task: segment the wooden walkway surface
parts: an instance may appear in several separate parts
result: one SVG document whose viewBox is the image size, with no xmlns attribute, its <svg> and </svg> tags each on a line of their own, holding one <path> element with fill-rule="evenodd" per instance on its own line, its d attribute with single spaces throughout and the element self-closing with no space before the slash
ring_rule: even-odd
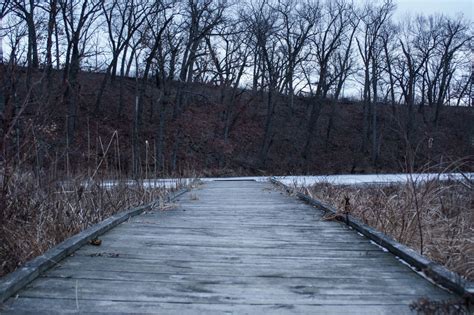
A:
<svg viewBox="0 0 474 315">
<path fill-rule="evenodd" d="M 421 297 L 436 299 L 448 299 L 453 297 L 418 275 L 391 255 L 340 223 L 322 220 L 319 211 L 277 190 L 272 184 L 247 181 L 219 181 L 206 183 L 182 196 L 174 208 L 163 211 L 158 209 L 133 218 L 101 236 L 102 245 L 97 247 L 90 245 L 85 246 L 29 285 L 6 303 L 10 313 L 52 314 L 69 312 L 84 313 L 88 312 L 182 314 L 208 313 L 267 314 L 293 313 L 314 314 L 410 314 L 409 303 Z"/>
</svg>

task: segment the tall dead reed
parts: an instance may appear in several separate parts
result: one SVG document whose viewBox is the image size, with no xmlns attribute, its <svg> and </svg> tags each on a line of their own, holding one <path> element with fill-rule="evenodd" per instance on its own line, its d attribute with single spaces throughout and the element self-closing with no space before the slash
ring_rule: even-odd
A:
<svg viewBox="0 0 474 315">
<path fill-rule="evenodd" d="M 84 177 L 80 176 L 66 182 L 53 181 L 39 186 L 32 173 L 15 171 L 10 173 L 11 178 L 3 178 L 2 210 L 0 214 L 0 276 L 12 271 L 26 261 L 44 252 L 65 239 L 114 214 L 132 207 L 149 203 L 160 198 L 166 191 L 162 188 L 145 188 L 140 184 L 132 185 L 128 183 L 124 184 L 106 185 L 106 181 L 96 180 L 92 182 Z"/>
</svg>

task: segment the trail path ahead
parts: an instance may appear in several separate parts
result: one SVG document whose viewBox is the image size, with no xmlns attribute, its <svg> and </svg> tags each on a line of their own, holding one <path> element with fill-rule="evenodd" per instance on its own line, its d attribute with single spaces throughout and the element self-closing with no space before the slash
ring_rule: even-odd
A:
<svg viewBox="0 0 474 315">
<path fill-rule="evenodd" d="M 12 313 L 50 314 L 68 312 L 189 314 L 202 313 L 272 314 L 289 313 L 320 314 L 410 314 L 409 303 L 421 297 L 448 299 L 453 296 L 423 278 L 395 258 L 341 223 L 322 220 L 322 213 L 308 205 L 282 193 L 269 183 L 249 181 L 219 181 L 206 183 L 180 197 L 173 208 L 164 211 L 158 209 L 135 217 L 101 236 L 102 246 L 85 246 L 34 281 L 6 303 Z"/>
</svg>

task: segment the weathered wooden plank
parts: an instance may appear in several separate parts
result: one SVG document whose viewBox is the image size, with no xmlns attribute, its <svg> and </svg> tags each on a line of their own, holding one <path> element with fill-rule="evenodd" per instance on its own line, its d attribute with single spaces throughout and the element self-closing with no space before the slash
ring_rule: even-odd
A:
<svg viewBox="0 0 474 315">
<path fill-rule="evenodd" d="M 63 270 L 66 272 L 80 269 L 85 271 L 96 272 L 137 273 L 146 273 L 153 277 L 163 275 L 171 275 L 179 277 L 186 276 L 204 275 L 209 276 L 255 277 L 265 277 L 280 278 L 284 279 L 291 278 L 323 277 L 329 275 L 337 275 L 334 277 L 344 277 L 350 279 L 365 279 L 369 278 L 388 279 L 404 279 L 415 273 L 404 270 L 373 270 L 369 271 L 359 269 L 352 271 L 346 268 L 339 268 L 339 271 L 325 269 L 312 271 L 304 269 L 274 269 L 270 270 L 266 268 L 259 269 L 253 268 L 249 270 L 234 268 L 235 269 L 223 268 L 213 268 L 212 274 L 208 268 L 193 268 L 195 269 L 179 268 L 171 269 L 166 267 L 150 265 L 145 265 L 136 263 L 128 266 L 122 265 L 111 265 L 111 267 L 94 265 L 89 267 L 73 265 L 68 266 Z M 62 272 L 62 267 L 60 270 L 51 272 Z M 409 278 L 415 281 L 418 279 Z"/>
<path fill-rule="evenodd" d="M 148 247 L 172 245 L 183 246 L 200 246 L 204 243 L 208 247 L 220 247 L 225 246 L 234 247 L 260 248 L 277 247 L 284 248 L 296 246 L 301 247 L 302 250 L 321 247 L 322 248 L 337 248 L 352 247 L 356 244 L 360 244 L 359 250 L 369 250 L 373 248 L 367 241 L 361 239 L 352 241 L 348 240 L 335 240 L 330 245 L 324 240 L 302 240 L 266 239 L 261 238 L 257 239 L 253 239 L 250 237 L 237 237 L 234 239 L 227 237 L 203 236 L 198 239 L 197 237 L 177 236 L 170 240 L 170 236 L 163 235 L 159 236 L 121 235 L 115 235 L 113 241 L 107 237 L 102 238 L 105 242 L 115 243 L 140 242 Z"/>
<path fill-rule="evenodd" d="M 157 270 L 171 272 L 181 272 L 182 270 L 203 271 L 209 270 L 210 274 L 212 270 L 227 272 L 231 274 L 237 273 L 242 274 L 253 272 L 258 273 L 267 273 L 278 268 L 281 272 L 286 271 L 305 271 L 314 273 L 337 272 L 341 269 L 349 269 L 351 273 L 372 272 L 379 272 L 384 271 L 389 272 L 402 271 L 407 269 L 398 263 L 387 259 L 383 260 L 379 259 L 376 264 L 369 265 L 360 260 L 355 261 L 349 260 L 334 260 L 322 265 L 319 261 L 303 260 L 290 261 L 286 260 L 274 261 L 268 259 L 259 263 L 255 261 L 248 263 L 241 262 L 237 260 L 231 260 L 215 262 L 172 259 L 134 259 L 118 257 L 93 257 L 79 256 L 60 264 L 63 266 L 75 266 L 78 270 L 84 265 L 95 263 L 99 269 L 101 265 L 108 269 L 114 270 L 120 268 L 132 270 Z M 358 270 L 350 270 L 350 268 L 356 269 Z"/>
<path fill-rule="evenodd" d="M 295 277 L 302 278 L 306 277 L 310 274 L 314 277 L 323 277 L 324 275 L 335 274 L 340 277 L 345 277 L 354 279 L 359 278 L 370 278 L 377 277 L 381 279 L 392 279 L 403 278 L 408 271 L 383 269 L 370 270 L 366 269 L 357 269 L 353 271 L 344 266 L 339 267 L 340 271 L 333 269 L 326 268 L 313 271 L 305 269 L 295 269 L 257 268 L 242 268 L 214 267 L 211 274 L 210 268 L 186 268 L 178 264 L 174 266 L 155 266 L 151 264 L 144 265 L 137 262 L 135 264 L 128 266 L 117 264 L 111 265 L 110 268 L 98 266 L 90 267 L 83 270 L 92 271 L 111 271 L 119 273 L 132 272 L 145 272 L 152 276 L 156 274 L 187 275 L 230 275 L 236 277 L 242 277 L 246 276 L 253 277 L 269 277 L 290 278 Z M 67 267 L 77 270 L 84 267 L 75 264 Z"/>
<path fill-rule="evenodd" d="M 211 280 L 186 282 L 182 281 L 171 283 L 122 281 L 78 279 L 44 278 L 39 281 L 31 283 L 26 289 L 19 293 L 19 297 L 55 298 L 79 299 L 83 301 L 92 299 L 109 300 L 127 300 L 147 302 L 163 302 L 190 303 L 194 301 L 201 303 L 218 303 L 225 304 L 229 302 L 253 304 L 263 303 L 272 304 L 302 304 L 317 303 L 340 304 L 397 304 L 419 293 L 420 286 L 392 285 L 389 290 L 382 284 L 339 283 L 335 285 L 328 281 L 326 283 L 312 282 L 308 280 L 302 281 L 295 285 L 289 285 L 279 282 L 277 286 L 267 281 L 272 278 L 260 277 L 248 284 L 240 278 L 230 283 L 215 282 Z M 422 288 L 426 295 L 439 298 L 447 296 L 433 288 Z"/>
<path fill-rule="evenodd" d="M 185 303 L 168 303 L 124 301 L 87 300 L 87 303 L 83 303 L 77 304 L 75 299 L 49 299 L 27 298 L 19 298 L 13 303 L 14 311 L 4 313 L 7 314 L 18 314 L 45 315 L 71 313 L 92 314 L 102 314 L 106 312 L 117 314 L 175 314 L 179 315 L 186 314 L 221 314 L 225 313 L 248 314 L 328 314 L 376 315 L 412 314 L 408 306 L 400 304 L 384 305 L 364 305 L 360 308 L 353 305 L 335 304 L 324 305 L 316 304 L 284 304 L 280 303 L 276 304 L 237 304 L 233 303 L 223 304 Z M 31 304 L 36 304 L 38 309 L 31 311 Z M 59 309 L 62 311 L 54 311 L 54 309 Z"/>
<path fill-rule="evenodd" d="M 285 284 L 296 283 L 307 283 L 311 281 L 324 282 L 330 281 L 334 286 L 338 283 L 345 282 L 357 283 L 361 284 L 380 283 L 380 279 L 384 279 L 383 282 L 387 285 L 396 284 L 410 285 L 410 283 L 417 280 L 415 274 L 410 272 L 395 271 L 390 273 L 383 273 L 379 274 L 369 273 L 362 277 L 355 273 L 349 273 L 342 271 L 335 275 L 328 273 L 313 274 L 308 272 L 297 275 L 293 272 L 290 274 L 286 274 L 281 271 L 277 274 L 272 273 L 252 275 L 252 273 L 241 274 L 217 273 L 217 271 L 211 274 L 208 272 L 200 274 L 196 272 L 180 273 L 165 273 L 160 270 L 158 272 L 130 271 L 124 271 L 118 272 L 110 268 L 107 270 L 95 270 L 79 268 L 65 268 L 63 267 L 53 270 L 42 276 L 49 278 L 92 279 L 133 281 L 158 282 L 187 282 L 194 281 L 198 282 L 213 281 L 217 281 L 221 283 L 226 283 L 240 279 L 247 282 L 256 281 L 252 278 L 266 278 L 268 283 L 272 282 L 274 285 L 278 285 L 280 281 L 285 280 Z"/>
<path fill-rule="evenodd" d="M 394 261 L 391 256 L 380 253 L 377 249 L 363 250 L 358 250 L 345 246 L 342 248 L 335 248 L 316 246 L 312 248 L 306 247 L 306 252 L 300 252 L 296 249 L 282 246 L 272 247 L 239 247 L 213 246 L 206 246 L 166 245 L 154 247 L 146 246 L 133 246 L 133 244 L 128 244 L 122 247 L 118 243 L 112 246 L 101 249 L 84 249 L 79 251 L 74 255 L 81 256 L 106 256 L 102 253 L 108 254 L 111 253 L 136 255 L 144 258 L 148 257 L 152 259 L 171 256 L 177 259 L 180 259 L 188 257 L 197 258 L 193 256 L 203 257 L 205 261 L 210 261 L 212 256 L 213 258 L 222 257 L 237 257 L 248 256 L 248 258 L 256 260 L 260 257 L 270 260 L 274 257 L 276 258 L 280 257 L 284 258 L 289 257 L 293 257 L 297 260 L 331 260 L 336 259 L 354 260 L 367 258 L 376 257 L 381 261 L 385 259 Z M 202 251 L 208 251 L 207 255 L 201 255 Z M 120 258 L 126 258 L 119 255 L 115 255 Z M 256 255 L 255 251 L 262 252 Z M 68 262 L 69 260 L 62 261 Z"/>
<path fill-rule="evenodd" d="M 242 261 L 250 261 L 271 260 L 275 261 L 282 260 L 310 260 L 316 262 L 329 262 L 337 260 L 346 260 L 356 261 L 360 260 L 366 263 L 377 262 L 381 257 L 390 255 L 379 250 L 362 251 L 350 250 L 339 250 L 336 254 L 333 250 L 332 255 L 328 256 L 326 251 L 313 249 L 302 253 L 294 249 L 290 251 L 286 249 L 284 250 L 273 249 L 262 251 L 258 254 L 252 249 L 241 248 L 229 250 L 226 248 L 214 248 L 205 255 L 201 255 L 202 251 L 208 250 L 208 247 L 189 247 L 185 250 L 177 252 L 174 248 L 162 247 L 156 250 L 151 250 L 146 246 L 119 246 L 122 244 L 116 244 L 116 246 L 109 246 L 103 248 L 87 247 L 77 251 L 74 255 L 91 256 L 115 257 L 141 259 L 167 259 L 165 258 L 205 261 L 218 261 L 232 259 Z"/>
</svg>

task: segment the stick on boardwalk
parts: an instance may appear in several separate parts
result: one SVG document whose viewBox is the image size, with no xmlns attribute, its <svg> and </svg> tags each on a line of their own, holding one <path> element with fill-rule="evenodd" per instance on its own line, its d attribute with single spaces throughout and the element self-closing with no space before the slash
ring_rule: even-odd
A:
<svg viewBox="0 0 474 315">
<path fill-rule="evenodd" d="M 396 259 L 341 223 L 321 220 L 322 214 L 313 208 L 276 190 L 270 183 L 243 181 L 219 181 L 208 183 L 180 197 L 175 208 L 164 211 L 156 210 L 133 218 L 101 236 L 102 245 L 98 247 L 87 245 L 31 283 L 6 303 L 10 313 L 43 313 L 85 312 L 186 314 L 191 313 L 304 313 L 399 314 L 410 313 L 409 304 L 419 298 L 448 299 L 453 297 L 421 277 Z"/>
</svg>

